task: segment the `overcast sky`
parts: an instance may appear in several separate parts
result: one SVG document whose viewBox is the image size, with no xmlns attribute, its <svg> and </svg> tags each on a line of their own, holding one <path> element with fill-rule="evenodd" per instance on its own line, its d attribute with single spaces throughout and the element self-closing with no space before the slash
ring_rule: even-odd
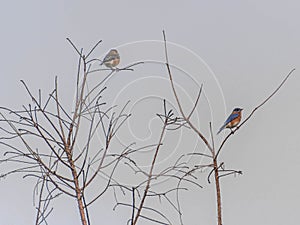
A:
<svg viewBox="0 0 300 225">
<path fill-rule="evenodd" d="M 100 39 L 104 41 L 95 53 L 95 57 L 102 57 L 110 48 L 117 48 L 120 52 L 122 65 L 141 60 L 148 62 L 132 73 L 121 72 L 108 81 L 109 91 L 106 96 L 108 100 L 122 104 L 131 98 L 133 116 L 139 124 L 133 122 L 126 125 L 130 131 L 130 138 L 124 133 L 118 138 L 125 142 L 133 137 L 143 144 L 150 140 L 157 140 L 157 129 L 160 124 L 154 118 L 156 113 L 161 109 L 160 100 L 165 98 L 175 106 L 174 100 L 170 94 L 166 71 L 163 66 L 162 29 L 166 31 L 170 49 L 169 57 L 174 69 L 175 79 L 186 107 L 195 99 L 197 89 L 203 82 L 205 90 L 201 104 L 202 108 L 197 110 L 197 119 L 204 124 L 212 120 L 215 132 L 219 128 L 234 107 L 242 107 L 246 115 L 273 91 L 291 69 L 297 69 L 280 91 L 243 127 L 230 139 L 220 156 L 220 160 L 225 162 L 227 168 L 242 170 L 243 176 L 228 177 L 221 180 L 224 225 L 251 225 L 255 224 L 270 225 L 295 225 L 299 219 L 300 183 L 299 177 L 300 165 L 300 134 L 298 129 L 300 110 L 299 74 L 300 66 L 300 30 L 300 3 L 296 1 L 247 0 L 209 1 L 140 1 L 136 0 L 124 1 L 26 1 L 3 1 L 0 10 L 1 37 L 0 42 L 1 106 L 18 108 L 30 101 L 19 81 L 24 79 L 34 92 L 40 87 L 46 93 L 50 91 L 54 83 L 54 77 L 58 76 L 61 92 L 67 106 L 72 104 L 76 70 L 77 56 L 65 39 L 70 37 L 78 47 L 88 49 Z M 23 225 L 33 224 L 35 212 L 32 203 L 32 180 L 14 176 L 0 181 L 0 206 L 1 224 Z M 199 182 L 205 188 L 184 195 L 184 220 L 187 225 L 216 224 L 215 194 L 213 185 L 206 182 L 206 175 L 202 174 Z M 112 196 L 108 195 L 91 210 L 94 224 L 106 224 L 123 225 L 130 216 L 126 210 L 112 211 Z M 66 205 L 63 198 L 57 202 L 49 224 L 73 225 L 80 224 L 75 202 L 71 201 Z M 181 138 L 177 139 L 189 144 L 182 147 L 179 142 L 169 148 L 179 154 L 187 150 L 193 151 L 197 144 L 193 140 Z M 162 166 L 167 162 L 162 155 L 160 162 Z M 207 133 L 208 125 L 204 126 L 202 132 Z M 221 140 L 223 136 L 218 136 L 217 143 Z"/>
</svg>

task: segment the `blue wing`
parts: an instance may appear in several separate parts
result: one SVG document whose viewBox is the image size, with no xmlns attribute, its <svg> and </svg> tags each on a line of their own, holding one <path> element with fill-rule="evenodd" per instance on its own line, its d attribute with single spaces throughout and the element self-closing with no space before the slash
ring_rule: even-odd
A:
<svg viewBox="0 0 300 225">
<path fill-rule="evenodd" d="M 239 116 L 238 114 L 231 114 L 227 119 L 224 124 L 225 125 L 226 125 L 233 120 Z"/>
<path fill-rule="evenodd" d="M 239 116 L 238 114 L 231 114 L 227 119 L 222 127 L 221 127 L 217 133 L 218 134 L 225 128 L 227 124 Z"/>
</svg>

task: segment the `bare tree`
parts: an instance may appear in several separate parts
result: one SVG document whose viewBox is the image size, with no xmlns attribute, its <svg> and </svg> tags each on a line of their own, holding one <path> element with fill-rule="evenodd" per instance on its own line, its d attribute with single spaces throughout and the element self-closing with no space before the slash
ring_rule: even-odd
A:
<svg viewBox="0 0 300 225">
<path fill-rule="evenodd" d="M 25 82 L 21 81 L 32 101 L 27 105 L 23 105 L 23 109 L 17 110 L 1 107 L 0 118 L 2 132 L 0 144 L 8 148 L 0 163 L 8 162 L 15 163 L 20 166 L 5 173 L 1 177 L 21 172 L 26 177 L 36 177 L 35 193 L 37 193 L 37 214 L 35 224 L 47 223 L 46 219 L 52 211 L 50 204 L 53 199 L 63 194 L 76 199 L 82 225 L 90 224 L 88 211 L 88 207 L 107 191 L 109 186 L 116 183 L 112 177 L 121 160 L 135 151 L 129 143 L 122 151 L 112 152 L 111 144 L 120 128 L 130 116 L 126 111 L 127 103 L 116 113 L 117 106 L 107 106 L 102 95 L 106 88 L 103 84 L 106 79 L 117 72 L 124 70 L 133 70 L 132 67 L 143 62 L 134 63 L 123 68 L 109 69 L 97 68 L 92 70 L 92 63 L 100 60 L 91 58 L 92 53 L 101 42 L 100 40 L 86 55 L 82 50 L 78 50 L 71 40 L 67 39 L 79 56 L 78 69 L 76 79 L 76 98 L 72 109 L 68 110 L 61 100 L 59 90 L 57 77 L 55 80 L 54 89 L 43 102 L 41 90 L 36 97 Z M 88 89 L 87 81 L 90 74 L 101 71 L 108 72 L 106 77 Z M 85 194 L 91 186 L 98 180 L 100 175 L 106 178 L 105 182 L 101 181 L 101 186 L 98 193 L 88 199 Z"/>
</svg>

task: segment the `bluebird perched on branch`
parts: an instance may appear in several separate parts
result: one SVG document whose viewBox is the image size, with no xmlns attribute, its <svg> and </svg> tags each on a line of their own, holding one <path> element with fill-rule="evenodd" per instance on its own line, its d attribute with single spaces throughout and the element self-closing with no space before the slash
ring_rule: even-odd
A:
<svg viewBox="0 0 300 225">
<path fill-rule="evenodd" d="M 244 109 L 239 108 L 235 108 L 232 112 L 230 116 L 227 119 L 224 124 L 219 130 L 217 134 L 218 134 L 225 128 L 229 128 L 231 129 L 235 127 L 240 123 L 241 119 L 241 111 Z"/>
<path fill-rule="evenodd" d="M 107 67 L 111 69 L 114 67 L 115 67 L 119 64 L 120 60 L 120 56 L 117 50 L 115 49 L 111 49 L 106 55 L 103 60 L 101 64 L 99 65 L 103 65 L 103 64 Z"/>
</svg>

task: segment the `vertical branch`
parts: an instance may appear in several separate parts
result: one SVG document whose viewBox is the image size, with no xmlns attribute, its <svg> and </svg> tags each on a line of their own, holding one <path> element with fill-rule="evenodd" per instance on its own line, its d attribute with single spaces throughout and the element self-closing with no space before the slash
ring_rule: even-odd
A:
<svg viewBox="0 0 300 225">
<path fill-rule="evenodd" d="M 144 206 L 145 200 L 149 190 L 151 181 L 152 179 L 153 171 L 157 157 L 161 144 L 162 146 L 162 141 L 168 122 L 168 118 L 166 115 L 163 126 L 158 143 L 156 149 L 155 153 L 152 160 L 151 167 L 149 172 L 147 181 L 142 198 L 138 208 L 137 211 L 136 215 L 132 224 L 135 225 L 136 225 L 139 218 L 141 216 L 141 212 Z"/>
<path fill-rule="evenodd" d="M 190 116 L 191 114 L 189 116 L 186 116 L 183 110 L 183 108 L 180 102 L 178 95 L 176 91 L 174 82 L 169 63 L 167 48 L 167 44 L 165 32 L 163 30 L 164 44 L 165 50 L 166 66 L 168 71 L 169 79 L 171 84 L 171 88 L 175 97 L 177 104 L 178 107 L 182 117 L 188 124 L 193 130 L 202 140 L 212 153 L 213 150 L 207 139 L 204 136 L 194 125 L 190 120 Z M 196 102 L 195 106 L 198 102 L 198 99 L 200 96 L 199 94 L 199 97 L 198 96 Z M 201 87 L 199 93 L 201 95 L 202 85 Z M 191 113 L 193 112 L 193 109 L 192 111 Z"/>
<path fill-rule="evenodd" d="M 40 217 L 44 216 L 42 215 L 43 213 L 41 207 L 42 202 L 42 198 L 45 182 L 44 176 L 43 178 L 42 176 L 42 181 L 40 191 L 38 199 L 39 198 L 38 202 L 37 211 L 36 219 L 35 224 L 35 225 L 39 225 L 40 223 Z"/>
<path fill-rule="evenodd" d="M 214 144 L 214 140 L 213 135 L 211 123 L 209 123 L 210 132 L 211 136 L 213 149 L 212 153 L 213 163 L 214 176 L 215 180 L 215 184 L 217 199 L 217 209 L 218 225 L 222 225 L 222 216 L 221 199 L 221 194 L 220 181 L 219 170 L 219 166 L 215 152 Z"/>
<path fill-rule="evenodd" d="M 62 136 L 62 140 L 65 141 L 65 136 L 63 127 L 62 123 L 62 119 L 60 113 L 60 109 L 58 95 L 58 91 L 57 76 L 55 78 L 55 95 L 56 105 L 57 115 L 58 121 L 60 128 L 61 132 L 60 132 Z"/>
<path fill-rule="evenodd" d="M 216 158 L 214 156 L 213 162 L 215 182 L 216 191 L 217 199 L 217 205 L 218 221 L 218 225 L 222 225 L 222 216 L 221 199 L 221 192 L 219 174 L 218 167 L 218 163 Z"/>
<path fill-rule="evenodd" d="M 136 188 L 132 187 L 132 210 L 131 221 L 131 225 L 135 224 L 134 223 L 135 208 L 135 189 Z"/>
<path fill-rule="evenodd" d="M 216 189 L 217 201 L 217 203 L 218 225 L 222 225 L 221 201 L 221 194 L 219 177 L 218 166 L 218 162 L 215 156 L 215 152 L 213 140 L 213 135 L 212 138 L 212 146 L 207 139 L 198 128 L 196 128 L 192 122 L 190 120 L 190 116 L 193 111 L 194 111 L 199 100 L 202 88 L 202 84 L 199 93 L 193 108 L 190 114 L 187 117 L 185 114 L 177 93 L 175 87 L 170 67 L 169 62 L 167 48 L 167 44 L 165 32 L 163 31 L 164 44 L 165 52 L 166 64 L 168 72 L 169 78 L 171 84 L 171 88 L 175 97 L 178 107 L 182 117 L 208 148 L 210 151 L 212 155 L 211 155 L 213 159 L 213 164 Z M 211 126 L 210 124 L 210 128 L 211 130 Z"/>
<path fill-rule="evenodd" d="M 75 164 L 73 157 L 73 150 L 75 142 L 77 138 L 81 116 L 81 112 L 83 107 L 84 102 L 83 102 L 85 86 L 87 78 L 87 70 L 86 57 L 82 54 L 82 50 L 79 52 L 75 45 L 71 41 L 70 39 L 67 39 L 79 55 L 80 57 L 78 68 L 80 70 L 81 59 L 83 62 L 83 80 L 78 94 L 76 94 L 76 100 L 74 112 L 68 132 L 68 136 L 65 145 L 65 150 L 70 166 L 71 171 L 75 188 L 76 198 L 79 210 L 82 225 L 88 225 L 87 221 L 84 208 L 84 203 L 83 198 L 82 189 L 80 185 L 78 173 Z M 79 72 L 77 78 L 77 91 L 78 89 L 78 84 Z M 74 127 L 76 126 L 75 135 L 74 132 Z"/>
</svg>

